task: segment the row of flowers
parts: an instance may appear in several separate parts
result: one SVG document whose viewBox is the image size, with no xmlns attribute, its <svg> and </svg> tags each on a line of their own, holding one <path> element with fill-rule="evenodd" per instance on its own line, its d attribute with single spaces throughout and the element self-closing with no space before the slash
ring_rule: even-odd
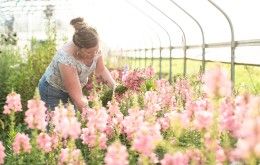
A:
<svg viewBox="0 0 260 165">
<path fill-rule="evenodd" d="M 23 132 L 17 132 L 15 116 L 22 111 L 20 95 L 14 92 L 10 93 L 7 97 L 3 113 L 9 116 L 10 120 L 8 134 L 8 139 L 2 139 L 6 144 L 0 143 L 0 164 L 6 163 L 23 163 L 32 155 L 37 155 L 37 159 L 30 159 L 31 163 L 41 161 L 56 164 L 103 164 L 112 165 L 135 164 L 155 164 L 159 163 L 163 165 L 208 164 L 223 164 L 238 163 L 258 164 L 260 157 L 260 97 L 247 94 L 232 96 L 231 83 L 226 74 L 219 66 L 208 71 L 202 76 L 198 76 L 191 82 L 184 78 L 179 78 L 172 84 L 165 80 L 156 80 L 153 68 L 138 70 L 111 71 L 114 78 L 128 90 L 121 93 L 115 93 L 105 107 L 101 104 L 100 98 L 105 87 L 89 89 L 89 100 L 93 104 L 88 108 L 84 109 L 82 113 L 75 111 L 73 105 L 60 105 L 53 111 L 48 111 L 44 104 L 37 95 L 33 99 L 28 101 L 28 108 L 25 112 L 24 122 L 27 127 Z M 196 85 L 192 85 L 194 81 L 200 82 Z M 94 87 L 99 85 L 94 82 Z M 19 159 L 11 159 L 15 157 Z"/>
</svg>

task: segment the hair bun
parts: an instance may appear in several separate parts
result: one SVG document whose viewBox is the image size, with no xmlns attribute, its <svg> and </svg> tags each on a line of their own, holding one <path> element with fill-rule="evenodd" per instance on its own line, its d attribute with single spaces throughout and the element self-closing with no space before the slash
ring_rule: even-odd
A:
<svg viewBox="0 0 260 165">
<path fill-rule="evenodd" d="M 83 18 L 79 17 L 75 18 L 70 21 L 71 26 L 72 25 L 76 31 L 80 30 L 80 29 L 88 27 L 87 26 L 87 24 L 85 23 Z"/>
</svg>

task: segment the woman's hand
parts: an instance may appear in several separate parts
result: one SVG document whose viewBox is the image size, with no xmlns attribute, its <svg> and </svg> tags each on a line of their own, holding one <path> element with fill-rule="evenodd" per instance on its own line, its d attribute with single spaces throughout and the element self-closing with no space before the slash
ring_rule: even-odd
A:
<svg viewBox="0 0 260 165">
<path fill-rule="evenodd" d="M 97 62 L 97 65 L 95 73 L 97 76 L 101 76 L 106 83 L 107 81 L 108 86 L 109 85 L 112 89 L 116 83 L 112 76 L 111 75 L 110 71 L 108 70 L 104 64 L 102 56 L 100 57 L 99 58 Z"/>
</svg>

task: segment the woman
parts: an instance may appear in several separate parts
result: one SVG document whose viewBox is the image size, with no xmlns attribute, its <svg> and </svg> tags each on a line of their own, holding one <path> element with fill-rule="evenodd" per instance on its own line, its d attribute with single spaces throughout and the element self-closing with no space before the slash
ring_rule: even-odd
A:
<svg viewBox="0 0 260 165">
<path fill-rule="evenodd" d="M 72 41 L 67 43 L 61 47 L 53 58 L 39 82 L 39 88 L 41 99 L 45 102 L 47 107 L 53 109 L 61 102 L 66 103 L 71 100 L 77 109 L 81 110 L 88 105 L 82 92 L 82 87 L 85 86 L 88 80 L 88 76 L 94 71 L 97 76 L 101 76 L 108 84 L 112 88 L 114 88 L 116 84 L 110 73 L 104 64 L 103 59 L 100 53 L 99 48 L 99 40 L 98 35 L 95 29 L 86 25 L 84 22 L 83 18 L 74 18 L 70 23 L 75 29 Z"/>
</svg>

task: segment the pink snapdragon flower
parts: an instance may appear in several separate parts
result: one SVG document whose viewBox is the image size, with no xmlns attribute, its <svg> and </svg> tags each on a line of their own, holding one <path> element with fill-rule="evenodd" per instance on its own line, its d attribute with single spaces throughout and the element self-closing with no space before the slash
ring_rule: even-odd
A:
<svg viewBox="0 0 260 165">
<path fill-rule="evenodd" d="M 229 99 L 226 99 L 221 103 L 220 108 L 220 124 L 222 131 L 228 131 L 232 133 L 232 135 L 233 135 L 237 136 L 237 132 L 241 126 L 241 124 L 236 115 L 235 110 L 234 102 Z"/>
<path fill-rule="evenodd" d="M 142 110 L 140 110 L 136 108 L 137 109 L 130 109 L 128 110 L 129 114 L 130 115 L 126 116 L 122 122 L 123 127 L 123 131 L 127 136 L 127 137 L 129 140 L 133 138 L 135 133 L 136 133 L 136 132 L 140 127 L 143 124 L 144 120 L 144 111 Z"/>
<path fill-rule="evenodd" d="M 105 133 L 101 133 L 99 132 L 94 128 L 83 128 L 82 131 L 82 133 L 80 137 L 82 140 L 84 144 L 89 145 L 87 146 L 91 148 L 97 146 L 98 146 L 102 149 L 105 149 L 107 147 L 107 143 L 106 145 L 108 138 L 107 140 L 107 135 Z"/>
<path fill-rule="evenodd" d="M 14 153 L 19 154 L 21 152 L 29 152 L 31 151 L 30 138 L 28 137 L 29 136 L 23 133 L 18 133 L 16 136 L 12 145 L 13 147 Z"/>
<path fill-rule="evenodd" d="M 143 123 L 143 124 L 139 126 L 139 128 L 136 133 L 136 135 L 133 140 L 133 148 L 140 153 L 146 156 L 150 157 L 154 150 L 158 142 L 159 142 L 163 139 L 162 138 L 160 131 L 161 127 L 160 126 L 158 123 L 156 123 L 152 125 L 146 122 Z"/>
<path fill-rule="evenodd" d="M 186 103 L 187 103 L 191 102 L 193 93 L 192 92 L 191 86 L 190 85 L 188 81 L 189 80 L 182 78 L 184 79 L 178 79 L 175 84 L 175 96 L 176 94 L 179 98 L 180 96 L 180 99 Z"/>
<path fill-rule="evenodd" d="M 182 153 L 178 152 L 172 155 L 168 154 L 165 154 L 163 159 L 161 161 L 161 165 L 188 165 L 189 161 L 189 160 L 188 156 Z"/>
<path fill-rule="evenodd" d="M 4 105 L 4 109 L 3 113 L 6 114 L 10 114 L 11 112 L 15 112 L 22 111 L 21 99 L 20 94 L 18 94 L 14 92 L 13 92 L 9 94 L 8 95 L 6 99 L 6 103 L 5 101 L 6 104 Z"/>
<path fill-rule="evenodd" d="M 4 164 L 4 160 L 6 156 L 5 151 L 5 149 L 1 141 L 0 142 L 0 164 Z"/>
<path fill-rule="evenodd" d="M 162 110 L 161 106 L 160 105 L 160 99 L 158 99 L 158 97 L 157 92 L 153 91 L 147 91 L 145 94 L 144 102 L 145 106 L 144 111 L 145 109 L 145 118 L 155 117 L 157 113 L 158 112 Z"/>
<path fill-rule="evenodd" d="M 224 70 L 223 71 L 219 65 L 216 68 L 206 71 L 202 78 L 203 84 L 204 82 L 203 89 L 204 91 L 208 96 L 213 97 L 220 97 L 231 96 L 231 81 L 228 79 L 227 74 Z"/>
<path fill-rule="evenodd" d="M 206 164 L 203 162 L 204 158 L 203 160 L 204 155 L 203 155 L 201 150 L 197 149 L 193 148 L 195 149 L 190 149 L 186 151 L 186 155 L 187 155 L 189 159 L 191 164 L 199 165 Z"/>
<path fill-rule="evenodd" d="M 116 142 L 112 144 L 107 148 L 107 152 L 105 158 L 105 164 L 108 165 L 128 165 L 129 161 L 128 163 L 128 154 L 127 150 L 125 146 L 118 142 Z"/>
<path fill-rule="evenodd" d="M 47 153 L 51 151 L 52 151 L 52 139 L 47 133 L 43 133 L 43 132 L 39 134 L 37 138 L 37 144 L 39 148 L 43 150 L 43 151 Z"/>
<path fill-rule="evenodd" d="M 93 109 L 89 108 L 87 112 L 87 127 L 91 129 L 93 128 L 96 129 L 101 132 L 105 131 L 106 129 L 109 115 L 107 113 L 106 109 L 103 107 L 99 108 L 101 109 Z"/>
<path fill-rule="evenodd" d="M 61 149 L 61 152 L 59 156 L 59 160 L 58 165 L 62 165 L 66 164 L 71 165 L 85 165 L 85 163 L 81 154 L 81 151 L 78 149 L 74 149 L 64 148 L 66 149 Z"/>
<path fill-rule="evenodd" d="M 156 91 L 158 91 L 158 96 L 160 104 L 160 105 L 162 108 L 166 108 L 171 110 L 175 110 L 176 108 L 176 99 L 174 95 L 173 96 L 174 90 L 173 86 L 166 80 L 162 79 L 161 80 L 157 80 L 156 83 Z"/>
<path fill-rule="evenodd" d="M 25 119 L 24 119 L 26 123 L 27 123 L 29 128 L 34 129 L 38 129 L 43 131 L 45 130 L 47 125 L 46 116 L 46 112 L 47 108 L 45 107 L 45 103 L 42 101 L 38 99 L 33 99 L 28 101 L 28 109 L 25 113 Z"/>
<path fill-rule="evenodd" d="M 125 74 L 122 78 L 123 83 L 127 88 L 135 91 L 139 91 L 141 86 L 141 85 L 144 81 L 145 80 L 143 75 L 141 71 L 135 70 L 130 72 L 129 71 L 126 75 Z"/>
<path fill-rule="evenodd" d="M 55 107 L 55 109 L 53 119 L 52 121 L 55 127 L 54 130 L 55 132 L 60 133 L 63 138 L 67 138 L 69 137 L 73 139 L 77 139 L 81 133 L 81 124 L 77 119 L 75 115 L 75 110 L 74 110 L 72 105 L 71 105 L 66 108 L 62 106 L 59 107 Z"/>
<path fill-rule="evenodd" d="M 196 111 L 194 116 L 195 116 L 194 120 L 193 121 L 194 127 L 199 130 L 206 129 L 210 128 L 210 127 L 213 122 L 213 115 L 211 111 L 199 110 L 197 111 Z"/>
<path fill-rule="evenodd" d="M 104 149 L 108 146 L 106 145 L 108 138 L 107 140 L 107 136 L 105 133 L 108 129 L 108 125 L 107 127 L 109 116 L 105 108 L 103 107 L 99 109 L 92 109 L 90 108 L 86 110 L 87 122 L 87 128 L 83 128 L 82 130 L 81 139 L 82 139 L 84 144 L 86 144 L 90 147 L 98 146 L 103 149 Z"/>
<path fill-rule="evenodd" d="M 260 97 L 258 96 L 254 96 L 256 97 L 251 97 L 246 114 L 244 120 L 243 120 L 240 128 L 238 131 L 238 138 L 237 147 L 234 151 L 233 153 L 236 157 L 244 159 L 247 159 L 254 155 L 255 155 L 256 158 L 260 158 L 260 114 L 259 110 L 260 104 Z"/>
<path fill-rule="evenodd" d="M 152 66 L 148 66 L 150 67 L 145 68 L 144 73 L 146 78 L 150 78 L 154 77 L 155 73 L 155 71 L 153 67 Z"/>
<path fill-rule="evenodd" d="M 110 72 L 112 77 L 113 77 L 114 80 L 119 80 L 120 78 L 120 74 L 118 70 L 113 70 Z"/>
<path fill-rule="evenodd" d="M 94 129 L 84 128 L 82 129 L 82 133 L 80 137 L 82 140 L 84 144 L 88 145 L 88 147 L 92 147 L 96 146 L 96 140 L 98 136 L 97 135 Z"/>
</svg>

